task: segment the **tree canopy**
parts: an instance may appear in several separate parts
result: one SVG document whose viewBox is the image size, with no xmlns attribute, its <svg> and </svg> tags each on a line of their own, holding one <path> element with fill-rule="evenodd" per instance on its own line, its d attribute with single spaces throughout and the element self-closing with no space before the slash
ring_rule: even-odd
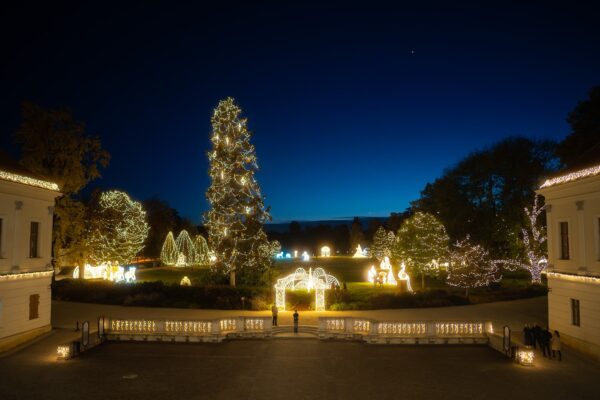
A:
<svg viewBox="0 0 600 400">
<path fill-rule="evenodd" d="M 585 167 L 600 163 L 600 86 L 595 86 L 590 90 L 588 98 L 579 102 L 568 116 L 567 121 L 571 128 L 571 132 L 563 141 L 558 144 L 556 152 L 565 166 L 570 169 Z"/>
<path fill-rule="evenodd" d="M 554 144 L 548 141 L 538 142 L 522 137 L 507 138 L 487 149 L 473 153 L 445 172 L 443 176 L 428 184 L 421 193 L 421 198 L 411 204 L 415 210 L 435 214 L 446 228 L 451 239 L 457 240 L 470 234 L 473 241 L 493 250 L 495 256 L 514 256 L 521 251 L 518 242 L 521 228 L 526 221 L 522 210 L 531 205 L 534 193 L 541 179 L 557 168 L 557 161 L 554 155 Z"/>
</svg>

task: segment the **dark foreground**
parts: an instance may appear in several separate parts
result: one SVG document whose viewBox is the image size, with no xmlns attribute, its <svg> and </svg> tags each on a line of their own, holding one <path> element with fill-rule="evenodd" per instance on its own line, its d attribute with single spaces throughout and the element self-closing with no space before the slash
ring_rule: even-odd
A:
<svg viewBox="0 0 600 400">
<path fill-rule="evenodd" d="M 92 350 L 77 359 L 64 362 L 53 361 L 47 350 L 53 339 L 41 342 L 19 353 L 0 359 L 0 399 L 186 399 L 449 399 L 525 399 L 596 399 L 600 366 L 577 359 L 562 363 L 545 361 L 533 368 L 519 366 L 505 359 L 488 347 L 426 347 L 377 346 L 351 342 L 323 342 L 311 339 L 232 341 L 219 344 L 111 343 Z"/>
</svg>

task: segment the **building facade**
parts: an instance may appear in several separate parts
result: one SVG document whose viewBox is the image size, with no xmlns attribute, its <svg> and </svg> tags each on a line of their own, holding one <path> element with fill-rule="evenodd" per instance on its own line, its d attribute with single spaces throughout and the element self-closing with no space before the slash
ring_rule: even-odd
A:
<svg viewBox="0 0 600 400">
<path fill-rule="evenodd" d="M 600 360 L 600 165 L 547 180 L 537 192 L 545 197 L 548 239 L 548 267 L 547 272 L 549 292 L 548 297 L 549 324 L 551 329 L 559 331 L 563 342 Z"/>
<path fill-rule="evenodd" d="M 0 352 L 8 350 L 50 330 L 51 302 L 51 282 L 53 271 L 51 263 L 51 252 L 54 199 L 60 195 L 58 185 L 42 179 L 21 167 L 4 153 L 0 153 Z"/>
</svg>

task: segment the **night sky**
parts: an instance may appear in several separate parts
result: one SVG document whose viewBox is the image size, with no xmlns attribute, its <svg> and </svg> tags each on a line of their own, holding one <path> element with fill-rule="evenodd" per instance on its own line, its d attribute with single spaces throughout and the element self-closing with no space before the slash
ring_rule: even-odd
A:
<svg viewBox="0 0 600 400">
<path fill-rule="evenodd" d="M 204 193 L 208 185 L 206 152 L 209 148 L 210 116 L 219 99 L 229 96 L 236 98 L 249 120 L 261 170 L 258 178 L 276 221 L 384 215 L 405 209 L 423 187 L 467 154 L 513 134 L 560 141 L 569 131 L 565 116 L 600 78 L 600 11 L 576 2 L 491 6 L 486 1 L 462 5 L 419 2 L 421 7 L 364 2 L 363 7 L 349 7 L 343 2 L 322 6 L 297 1 L 287 5 L 247 1 L 245 6 L 219 1 L 210 6 L 175 6 L 173 1 L 161 4 L 132 6 L 98 1 L 96 6 L 46 2 L 45 7 L 29 3 L 2 10 L 1 24 L 0 146 L 19 156 L 11 136 L 19 124 L 21 102 L 28 99 L 47 107 L 70 106 L 76 118 L 87 123 L 89 133 L 101 136 L 103 145 L 113 155 L 110 165 L 93 187 L 123 189 L 139 200 L 156 195 L 198 223 L 206 205 Z"/>
</svg>

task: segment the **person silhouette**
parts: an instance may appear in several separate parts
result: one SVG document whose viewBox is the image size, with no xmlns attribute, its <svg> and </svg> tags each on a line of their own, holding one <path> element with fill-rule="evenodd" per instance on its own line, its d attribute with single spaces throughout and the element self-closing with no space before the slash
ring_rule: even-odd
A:
<svg viewBox="0 0 600 400">
<path fill-rule="evenodd" d="M 293 318 L 294 324 L 294 333 L 298 334 L 298 327 L 299 315 L 297 311 L 298 310 L 294 310 Z"/>
<path fill-rule="evenodd" d="M 273 326 L 277 326 L 278 313 L 278 309 L 275 303 L 272 307 L 271 309 L 272 313 L 272 324 Z"/>
</svg>

